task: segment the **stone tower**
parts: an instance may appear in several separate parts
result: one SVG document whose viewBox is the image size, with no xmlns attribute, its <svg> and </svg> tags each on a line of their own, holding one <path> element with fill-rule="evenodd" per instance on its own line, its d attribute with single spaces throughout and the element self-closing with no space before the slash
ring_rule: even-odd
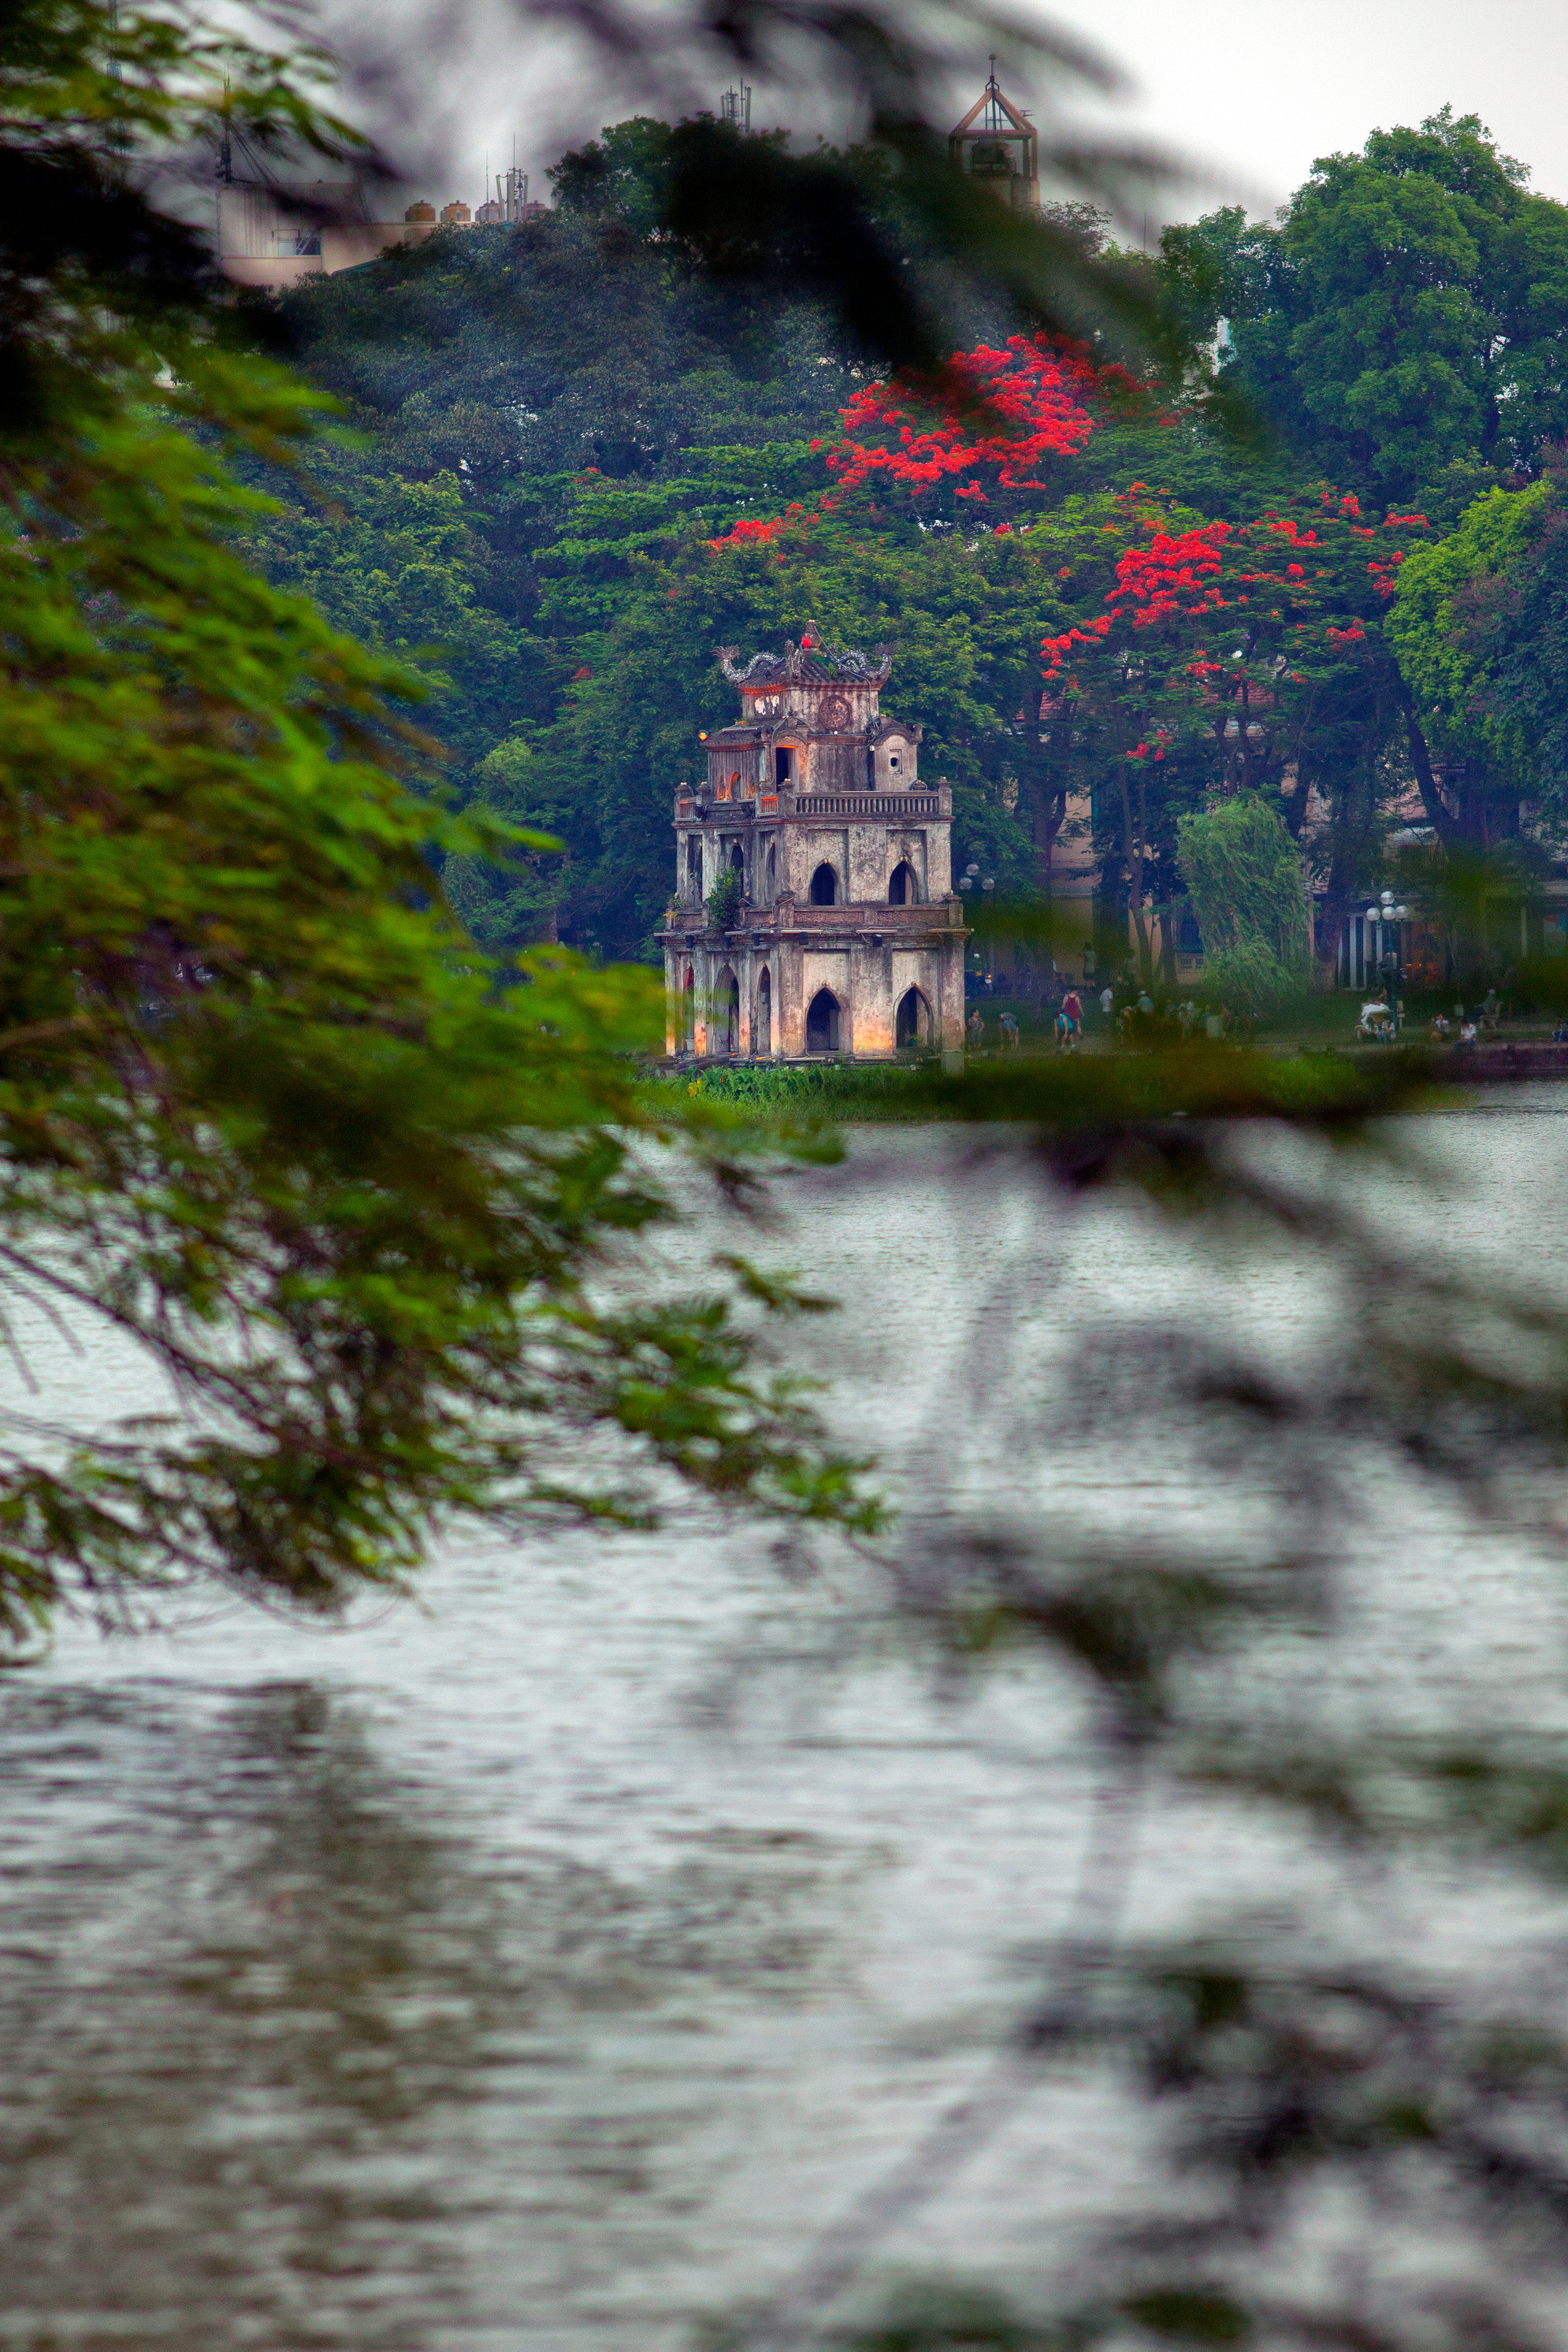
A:
<svg viewBox="0 0 1568 2352">
<path fill-rule="evenodd" d="M 874 1059 L 921 1049 L 957 1057 L 963 1044 L 964 908 L 951 886 L 951 792 L 945 782 L 930 790 L 916 774 L 921 730 L 880 712 L 879 695 L 892 662 L 827 646 L 810 631 L 779 656 L 759 652 L 741 669 L 729 647 L 718 658 L 741 697 L 741 720 L 706 738 L 707 781 L 679 787 L 674 807 L 678 884 L 666 919 L 665 960 L 671 1010 L 668 1050 L 710 1056 L 775 1059 L 838 1055 Z"/>
</svg>

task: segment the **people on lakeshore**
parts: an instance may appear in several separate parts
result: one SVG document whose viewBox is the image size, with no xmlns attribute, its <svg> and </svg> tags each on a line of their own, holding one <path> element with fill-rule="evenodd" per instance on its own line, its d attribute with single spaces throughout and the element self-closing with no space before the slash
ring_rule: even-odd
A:
<svg viewBox="0 0 1568 2352">
<path fill-rule="evenodd" d="M 1395 1032 L 1394 1016 L 1385 996 L 1380 994 L 1363 1003 L 1358 1025 L 1358 1034 L 1376 1042 L 1393 1043 Z"/>
<path fill-rule="evenodd" d="M 1083 1024 L 1083 1008 L 1081 1000 L 1076 988 L 1069 988 L 1062 1002 L 1061 1013 L 1071 1023 L 1074 1035 L 1081 1034 Z"/>
<path fill-rule="evenodd" d="M 1136 1012 L 1146 1018 L 1153 1015 L 1155 1009 L 1154 1002 L 1145 987 L 1141 992 L 1136 1003 Z"/>
<path fill-rule="evenodd" d="M 1115 998 L 1113 987 L 1108 982 L 1100 994 L 1099 1002 L 1104 1025 L 1109 1030 L 1111 1026 L 1115 1011 Z"/>
<path fill-rule="evenodd" d="M 1474 1051 L 1478 1038 L 1478 1023 L 1473 1019 L 1467 1019 L 1461 1022 L 1457 1050 L 1467 1053 Z"/>
<path fill-rule="evenodd" d="M 1501 1006 L 1498 992 L 1495 986 L 1489 990 L 1480 1008 L 1482 1027 L 1487 1034 L 1496 1036 L 1498 1030 Z"/>
<path fill-rule="evenodd" d="M 1552 1042 L 1555 1045 L 1568 1044 L 1568 1016 L 1560 1016 L 1553 1029 Z"/>
<path fill-rule="evenodd" d="M 1018 1023 L 1011 1011 L 1004 1011 L 999 1016 L 998 1022 L 1000 1044 L 1005 1051 L 1017 1048 L 1019 1041 Z"/>
<path fill-rule="evenodd" d="M 1447 1015 L 1439 1010 L 1433 1015 L 1429 1028 L 1430 1042 L 1435 1045 L 1444 1045 L 1448 1043 L 1450 1035 L 1450 1023 Z"/>
<path fill-rule="evenodd" d="M 984 1049 L 985 1036 L 985 1023 L 977 1007 L 972 1011 L 966 1026 L 969 1048 L 971 1052 L 978 1052 Z"/>
</svg>

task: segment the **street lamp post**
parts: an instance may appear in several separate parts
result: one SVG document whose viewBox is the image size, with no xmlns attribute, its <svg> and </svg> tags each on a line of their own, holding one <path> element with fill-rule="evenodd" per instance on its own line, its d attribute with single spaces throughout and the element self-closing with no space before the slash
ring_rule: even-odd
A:
<svg viewBox="0 0 1568 2352">
<path fill-rule="evenodd" d="M 989 917 L 994 905 L 994 877 L 987 877 L 982 879 L 978 886 L 982 893 L 982 904 L 986 911 L 987 932 L 985 948 L 977 945 L 975 950 L 977 961 L 983 961 L 989 950 Z M 981 871 L 978 862 L 971 862 L 959 880 L 958 887 L 960 892 L 969 897 L 976 887 L 976 879 Z"/>
<path fill-rule="evenodd" d="M 1384 889 L 1378 901 L 1366 908 L 1367 925 L 1377 924 L 1375 965 L 1390 989 L 1395 1034 L 1402 1027 L 1404 975 L 1402 927 L 1409 919 L 1410 910 L 1406 905 L 1395 903 L 1392 890 Z M 1395 945 L 1384 945 L 1390 927 L 1395 932 Z"/>
</svg>

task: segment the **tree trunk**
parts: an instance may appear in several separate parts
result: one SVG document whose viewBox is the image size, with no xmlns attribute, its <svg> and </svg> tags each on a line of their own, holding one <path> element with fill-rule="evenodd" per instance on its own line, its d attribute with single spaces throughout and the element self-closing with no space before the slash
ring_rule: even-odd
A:
<svg viewBox="0 0 1568 2352">
<path fill-rule="evenodd" d="M 1119 761 L 1118 778 L 1122 814 L 1123 856 L 1128 881 L 1128 905 L 1137 939 L 1140 978 L 1146 982 L 1152 978 L 1152 960 L 1148 927 L 1143 906 L 1144 836 L 1145 793 L 1141 777 L 1138 820 L 1135 827 L 1125 759 Z"/>
<path fill-rule="evenodd" d="M 1447 846 L 1462 838 L 1463 825 L 1448 810 L 1444 802 L 1432 766 L 1428 746 L 1415 713 L 1413 701 L 1406 698 L 1404 704 L 1409 755 L 1426 813 L 1440 841 Z"/>
</svg>

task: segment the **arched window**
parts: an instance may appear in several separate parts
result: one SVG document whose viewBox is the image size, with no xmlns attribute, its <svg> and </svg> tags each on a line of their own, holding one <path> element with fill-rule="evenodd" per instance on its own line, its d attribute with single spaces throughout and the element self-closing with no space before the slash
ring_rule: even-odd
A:
<svg viewBox="0 0 1568 2352">
<path fill-rule="evenodd" d="M 919 897 L 918 882 L 913 870 L 908 861 L 900 861 L 895 867 L 889 878 L 888 897 L 890 905 L 901 905 L 917 903 Z"/>
<path fill-rule="evenodd" d="M 836 1053 L 840 1050 L 841 1017 L 838 1001 L 829 990 L 823 988 L 813 999 L 807 1010 L 805 1030 L 806 1053 Z"/>
<path fill-rule="evenodd" d="M 810 900 L 813 905 L 832 906 L 839 903 L 838 880 L 836 871 L 829 863 L 824 862 L 815 870 L 810 886 Z"/>
<path fill-rule="evenodd" d="M 788 788 L 794 780 L 795 753 L 791 747 L 782 746 L 775 749 L 774 761 L 775 784 L 779 787 Z"/>
<path fill-rule="evenodd" d="M 776 896 L 777 874 L 777 862 L 776 845 L 770 844 L 767 854 L 766 869 L 766 876 L 768 897 L 770 901 Z"/>
<path fill-rule="evenodd" d="M 700 837 L 696 832 L 688 835 L 687 846 L 689 895 L 694 899 L 700 898 L 701 893 L 702 853 Z"/>
<path fill-rule="evenodd" d="M 730 863 L 731 869 L 741 878 L 743 887 L 745 866 L 743 850 L 738 843 L 731 850 Z"/>
<path fill-rule="evenodd" d="M 715 986 L 712 1030 L 710 1035 L 710 1052 L 732 1055 L 739 1050 L 739 987 L 735 973 L 726 965 L 720 973 Z"/>
<path fill-rule="evenodd" d="M 901 997 L 896 1008 L 895 1044 L 897 1051 L 911 1050 L 929 1045 L 931 1041 L 931 1013 L 928 1001 L 918 988 L 911 987 Z"/>
<path fill-rule="evenodd" d="M 693 967 L 688 966 L 685 976 L 682 995 L 682 1048 L 689 1052 L 693 1049 L 695 1034 L 695 974 Z"/>
<path fill-rule="evenodd" d="M 772 1053 L 771 1019 L 771 975 L 765 964 L 758 976 L 752 1037 L 752 1050 L 755 1055 L 767 1055 Z"/>
</svg>

